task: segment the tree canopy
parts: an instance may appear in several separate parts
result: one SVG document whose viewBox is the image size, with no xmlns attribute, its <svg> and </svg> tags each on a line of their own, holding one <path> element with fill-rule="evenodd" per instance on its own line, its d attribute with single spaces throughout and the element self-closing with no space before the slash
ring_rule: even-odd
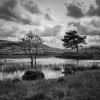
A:
<svg viewBox="0 0 100 100">
<path fill-rule="evenodd" d="M 78 45 L 81 44 L 86 44 L 85 40 L 86 38 L 86 36 L 79 36 L 77 31 L 71 30 L 70 31 L 65 33 L 64 38 L 62 39 L 64 47 L 69 48 L 76 48 L 77 50 L 78 53 Z"/>
<path fill-rule="evenodd" d="M 25 37 L 21 38 L 19 44 L 20 48 L 25 52 L 25 54 L 29 55 L 31 60 L 31 68 L 33 68 L 33 60 L 35 60 L 35 70 L 36 68 L 36 61 L 37 55 L 39 48 L 39 47 L 43 42 L 43 41 L 38 35 L 34 34 L 30 31 L 30 32 L 25 35 Z"/>
</svg>

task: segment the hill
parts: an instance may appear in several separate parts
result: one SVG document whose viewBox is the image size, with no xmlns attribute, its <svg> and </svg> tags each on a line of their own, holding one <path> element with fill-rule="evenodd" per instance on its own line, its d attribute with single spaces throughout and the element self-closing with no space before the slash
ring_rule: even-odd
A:
<svg viewBox="0 0 100 100">
<path fill-rule="evenodd" d="M 0 54 L 12 54 L 13 51 L 15 55 L 16 54 L 24 54 L 24 53 L 20 48 L 18 45 L 19 43 L 17 40 L 16 42 L 4 40 L 0 40 Z M 64 50 L 63 49 L 55 48 L 48 46 L 44 44 L 43 44 L 39 46 L 39 53 L 42 54 L 55 54 L 53 55 L 57 54 L 60 54 L 64 52 Z"/>
</svg>

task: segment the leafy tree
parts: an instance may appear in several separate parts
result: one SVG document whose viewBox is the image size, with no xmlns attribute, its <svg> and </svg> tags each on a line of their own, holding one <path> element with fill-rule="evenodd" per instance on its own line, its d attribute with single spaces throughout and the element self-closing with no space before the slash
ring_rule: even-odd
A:
<svg viewBox="0 0 100 100">
<path fill-rule="evenodd" d="M 30 32 L 25 35 L 25 37 L 20 39 L 20 41 L 19 45 L 21 49 L 25 52 L 25 54 L 29 55 L 29 56 L 31 60 L 31 68 L 34 68 L 33 63 L 34 59 L 35 61 L 35 71 L 36 69 L 36 61 L 39 48 L 39 47 L 43 42 L 43 41 L 38 35 L 34 34 L 30 31 Z"/>
<path fill-rule="evenodd" d="M 64 44 L 63 43 L 64 47 L 69 48 L 76 48 L 77 52 L 80 50 L 78 50 L 79 48 L 79 44 L 86 44 L 85 40 L 86 38 L 86 36 L 79 36 L 77 32 L 77 31 L 70 30 L 70 31 L 65 33 L 64 38 L 61 40 L 65 43 Z"/>
<path fill-rule="evenodd" d="M 79 49 L 78 51 L 79 47 L 79 44 L 86 44 L 85 40 L 86 38 L 86 36 L 79 36 L 77 32 L 78 31 L 71 30 L 70 31 L 65 33 L 64 38 L 61 40 L 65 43 L 64 44 L 63 43 L 64 47 L 69 48 L 76 48 L 78 54 Z M 73 71 L 74 69 L 74 74 L 76 72 L 76 68 L 74 66 Z M 77 67 L 78 65 L 78 58 L 77 60 Z"/>
</svg>

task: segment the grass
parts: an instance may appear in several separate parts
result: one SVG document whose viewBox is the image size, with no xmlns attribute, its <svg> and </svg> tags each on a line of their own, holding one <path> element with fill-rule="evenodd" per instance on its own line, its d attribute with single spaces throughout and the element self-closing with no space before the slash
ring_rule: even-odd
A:
<svg viewBox="0 0 100 100">
<path fill-rule="evenodd" d="M 39 92 L 35 94 L 30 97 L 29 97 L 24 100 L 52 100 L 52 98 L 48 96 L 43 92 Z"/>
<path fill-rule="evenodd" d="M 30 65 L 26 64 L 28 65 L 25 64 L 13 63 L 8 64 L 10 63 L 8 63 L 3 65 L 0 67 L 0 72 L 9 73 L 13 73 L 19 71 L 24 71 L 31 68 Z"/>
<path fill-rule="evenodd" d="M 25 71 L 25 70 L 28 70 L 31 69 L 31 67 L 30 64 L 26 64 L 26 63 L 22 64 L 21 63 L 7 63 L 7 64 L 2 64 L 2 65 L 0 65 L 0 72 L 4 72 L 4 73 L 13 73 L 18 71 Z M 44 65 L 44 64 L 37 64 L 37 69 L 41 69 L 42 68 L 42 69 L 46 69 L 46 68 L 50 70 L 53 70 L 53 71 L 60 71 L 62 67 L 63 68 L 63 66 L 65 66 L 65 64 L 48 64 L 48 65 Z M 67 65 L 67 64 L 66 65 Z"/>
<path fill-rule="evenodd" d="M 58 79 L 45 80 L 27 81 L 17 81 L 16 83 L 9 80 L 7 81 L 1 81 L 0 84 L 0 100 L 99 100 L 100 96 L 100 70 L 91 70 L 93 71 L 88 71 L 78 72 L 74 75 L 69 75 L 65 77 L 61 77 L 64 79 L 62 81 L 58 81 Z"/>
</svg>

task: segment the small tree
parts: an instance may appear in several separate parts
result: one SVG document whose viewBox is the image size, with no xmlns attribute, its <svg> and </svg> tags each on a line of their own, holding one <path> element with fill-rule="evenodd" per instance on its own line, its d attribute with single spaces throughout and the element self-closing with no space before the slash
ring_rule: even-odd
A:
<svg viewBox="0 0 100 100">
<path fill-rule="evenodd" d="M 29 55 L 29 56 L 31 60 L 31 68 L 34 68 L 33 64 L 33 60 L 35 60 L 35 71 L 36 69 L 36 61 L 39 48 L 39 47 L 43 42 L 43 41 L 38 35 L 34 34 L 30 31 L 30 32 L 26 34 L 24 38 L 21 38 L 21 40 L 19 44 L 20 48 L 25 52 L 25 54 Z"/>
<path fill-rule="evenodd" d="M 86 38 L 86 36 L 79 36 L 77 32 L 77 31 L 70 30 L 70 31 L 65 33 L 64 37 L 65 38 L 61 40 L 65 43 L 64 44 L 63 43 L 64 47 L 69 48 L 76 48 L 78 54 L 79 48 L 79 44 L 86 44 L 85 40 Z"/>
</svg>

